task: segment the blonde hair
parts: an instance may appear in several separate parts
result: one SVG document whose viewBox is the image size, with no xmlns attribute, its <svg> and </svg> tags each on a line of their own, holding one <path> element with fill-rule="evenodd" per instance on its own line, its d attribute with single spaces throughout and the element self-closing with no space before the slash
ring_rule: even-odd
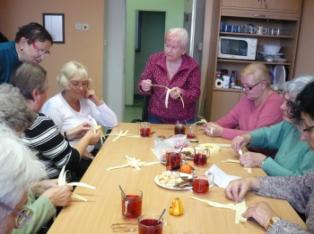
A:
<svg viewBox="0 0 314 234">
<path fill-rule="evenodd" d="M 179 41 L 180 45 L 182 49 L 186 50 L 188 46 L 188 40 L 189 38 L 187 30 L 183 28 L 170 28 L 165 34 L 165 43 L 167 39 L 174 39 L 178 41 Z"/>
<path fill-rule="evenodd" d="M 255 81 L 260 81 L 264 80 L 266 81 L 268 86 L 270 86 L 271 80 L 270 74 L 268 69 L 264 64 L 260 63 L 252 63 L 244 68 L 241 72 L 240 75 L 242 77 L 251 75 L 254 77 Z"/>
<path fill-rule="evenodd" d="M 78 76 L 80 80 L 87 79 L 90 83 L 91 81 L 91 80 L 88 75 L 88 72 L 87 67 L 80 63 L 76 61 L 72 60 L 64 64 L 59 72 L 59 73 L 57 76 L 57 80 L 59 84 L 62 88 L 68 88 L 70 83 L 70 81 L 74 76 Z"/>
</svg>

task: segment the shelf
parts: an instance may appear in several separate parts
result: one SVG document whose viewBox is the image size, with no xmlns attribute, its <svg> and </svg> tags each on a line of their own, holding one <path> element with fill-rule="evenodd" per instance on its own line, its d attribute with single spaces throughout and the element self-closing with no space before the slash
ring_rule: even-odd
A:
<svg viewBox="0 0 314 234">
<path fill-rule="evenodd" d="M 243 36 L 247 37 L 262 38 L 270 38 L 274 39 L 272 38 L 281 39 L 294 39 L 294 36 L 292 35 L 269 35 L 255 34 L 243 33 L 227 32 L 220 32 L 220 35 L 229 36 Z"/>
<path fill-rule="evenodd" d="M 218 58 L 217 61 L 220 62 L 236 63 L 239 64 L 249 64 L 254 62 L 261 63 L 268 65 L 280 65 L 291 66 L 291 62 L 272 62 L 256 60 L 247 60 L 231 59 L 226 59 Z"/>
<path fill-rule="evenodd" d="M 214 91 L 229 92 L 233 92 L 242 93 L 243 92 L 242 89 L 238 89 L 228 88 L 213 88 Z"/>
</svg>

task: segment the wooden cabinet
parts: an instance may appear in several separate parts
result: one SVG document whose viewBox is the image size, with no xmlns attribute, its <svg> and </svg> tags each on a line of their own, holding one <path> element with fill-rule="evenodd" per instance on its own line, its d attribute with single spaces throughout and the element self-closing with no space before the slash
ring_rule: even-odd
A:
<svg viewBox="0 0 314 234">
<path fill-rule="evenodd" d="M 221 0 L 221 8 L 225 15 L 230 15 L 246 17 L 268 18 L 279 19 L 295 19 L 299 18 L 301 12 L 302 6 L 302 0 Z"/>
<path fill-rule="evenodd" d="M 245 66 L 253 62 L 258 62 L 263 63 L 269 68 L 270 72 L 277 66 L 284 66 L 286 73 L 286 78 L 291 80 L 294 76 L 294 68 L 299 30 L 302 0 L 221 0 L 219 8 L 219 21 L 215 32 L 217 36 L 216 48 L 216 55 L 209 54 L 209 64 L 215 64 L 214 68 L 208 68 L 208 77 L 210 80 L 207 85 L 208 94 L 207 95 L 207 106 L 204 108 L 210 108 L 210 112 L 206 114 L 207 119 L 214 121 L 226 114 L 230 109 L 239 99 L 242 94 L 241 91 L 232 89 L 220 89 L 215 87 L 216 73 L 222 70 L 227 70 L 230 76 L 232 71 L 240 72 Z M 233 59 L 219 58 L 219 41 L 222 36 L 241 38 L 252 38 L 257 39 L 257 52 L 255 60 Z M 280 46 L 280 50 L 277 57 L 269 59 L 265 54 L 263 50 L 263 46 L 269 44 L 276 44 Z M 248 26 L 256 30 L 251 31 L 241 30 Z M 263 32 L 259 34 L 257 28 L 262 28 Z"/>
</svg>

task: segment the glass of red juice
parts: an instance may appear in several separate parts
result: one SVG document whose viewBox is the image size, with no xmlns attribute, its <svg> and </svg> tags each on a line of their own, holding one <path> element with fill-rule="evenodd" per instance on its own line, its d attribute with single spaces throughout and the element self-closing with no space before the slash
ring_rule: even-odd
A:
<svg viewBox="0 0 314 234">
<path fill-rule="evenodd" d="M 141 234 L 162 234 L 163 232 L 163 219 L 159 220 L 159 219 L 158 215 L 144 215 L 138 218 L 138 233 Z"/>
<path fill-rule="evenodd" d="M 179 134 L 183 134 L 184 136 L 185 132 L 185 125 L 181 123 L 177 122 L 174 129 L 174 133 L 175 135 Z"/>
<path fill-rule="evenodd" d="M 203 153 L 199 152 L 201 153 L 195 153 L 193 159 L 194 164 L 198 166 L 203 166 L 207 164 L 207 155 Z"/>
<path fill-rule="evenodd" d="M 192 188 L 193 192 L 198 193 L 199 193 L 203 194 L 208 192 L 209 190 L 209 185 L 208 178 L 205 176 L 198 176 L 194 178 L 192 184 Z"/>
<path fill-rule="evenodd" d="M 121 198 L 122 214 L 125 218 L 137 218 L 141 215 L 142 211 L 142 198 L 143 194 L 142 191 L 136 191 L 134 192 L 125 194 L 121 194 Z"/>
<path fill-rule="evenodd" d="M 196 138 L 196 126 L 194 125 L 190 125 L 188 129 L 187 136 L 188 139 L 192 139 Z"/>
<path fill-rule="evenodd" d="M 172 152 L 167 152 L 166 155 L 166 169 L 169 170 L 176 170 L 180 169 L 181 163 L 182 162 L 181 155 L 180 153 Z"/>
<path fill-rule="evenodd" d="M 140 125 L 140 135 L 143 137 L 149 137 L 151 134 L 151 127 L 149 122 L 141 122 Z"/>
</svg>

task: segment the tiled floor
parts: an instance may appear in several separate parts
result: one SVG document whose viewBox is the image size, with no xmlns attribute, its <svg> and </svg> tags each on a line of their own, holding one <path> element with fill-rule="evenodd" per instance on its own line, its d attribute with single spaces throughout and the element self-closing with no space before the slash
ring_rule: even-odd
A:
<svg viewBox="0 0 314 234">
<path fill-rule="evenodd" d="M 144 100 L 143 102 L 143 97 L 139 96 L 135 96 L 134 99 L 134 104 L 131 106 L 125 106 L 124 115 L 123 121 L 126 122 L 130 122 L 135 119 L 141 119 L 143 106 Z"/>
</svg>

